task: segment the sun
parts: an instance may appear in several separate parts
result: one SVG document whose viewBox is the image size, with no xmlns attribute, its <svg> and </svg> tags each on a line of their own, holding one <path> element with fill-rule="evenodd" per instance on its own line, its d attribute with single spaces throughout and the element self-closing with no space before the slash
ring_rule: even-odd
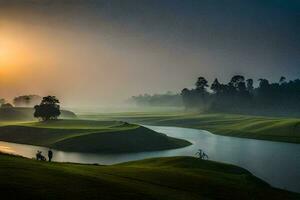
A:
<svg viewBox="0 0 300 200">
<path fill-rule="evenodd" d="M 14 51 L 15 46 L 12 42 L 7 39 L 8 38 L 1 37 L 0 40 L 0 67 L 2 68 L 10 65 L 14 63 L 15 59 L 14 60 L 14 56 L 16 53 L 15 49 Z"/>
<path fill-rule="evenodd" d="M 28 49 L 22 42 L 18 37 L 14 38 L 10 36 L 4 35 L 0 35 L 0 69 L 16 67 L 17 66 L 23 65 L 27 63 L 29 58 L 30 58 Z"/>
<path fill-rule="evenodd" d="M 4 83 L 8 83 L 12 84 L 19 76 L 21 76 L 25 68 L 25 66 L 29 65 L 29 57 L 27 52 L 20 40 L 16 39 L 15 39 L 11 36 L 9 36 L 1 35 L 0 40 L 0 75 L 1 81 L 4 85 Z"/>
</svg>

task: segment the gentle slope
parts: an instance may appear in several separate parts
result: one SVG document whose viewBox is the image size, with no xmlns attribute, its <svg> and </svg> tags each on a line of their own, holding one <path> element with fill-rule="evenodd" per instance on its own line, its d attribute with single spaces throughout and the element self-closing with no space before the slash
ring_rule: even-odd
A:
<svg viewBox="0 0 300 200">
<path fill-rule="evenodd" d="M 20 120 L 26 121 L 24 120 L 29 121 L 34 120 L 34 110 L 33 108 L 21 107 L 15 107 L 11 108 L 0 108 L 0 121 L 22 121 Z M 61 110 L 61 118 L 76 118 L 76 114 L 70 111 L 65 110 Z"/>
<path fill-rule="evenodd" d="M 23 158 L 5 155 L 0 155 L 0 190 L 2 196 L 8 196 L 12 199 L 28 199 L 32 200 L 37 199 L 75 199 L 130 200 L 139 200 L 158 199 L 170 200 L 229 199 L 296 199 L 300 197 L 295 194 L 272 188 L 267 184 L 255 177 L 245 170 L 231 165 L 227 165 L 219 163 L 199 160 L 195 158 L 189 157 L 158 158 L 109 166 L 104 166 L 69 164 L 40 162 Z"/>
<path fill-rule="evenodd" d="M 296 143 L 300 143 L 300 118 L 281 118 L 245 115 L 223 114 L 204 114 L 182 113 L 115 113 L 113 114 L 91 115 L 85 115 L 80 117 L 99 119 L 115 119 L 131 122 L 151 125 L 172 126 L 201 129 L 207 130 L 213 133 L 228 136 L 241 137 L 276 141 Z"/>
<path fill-rule="evenodd" d="M 8 142 L 36 145 L 54 148 L 59 150 L 81 152 L 104 153 L 113 153 L 136 152 L 170 149 L 184 147 L 191 144 L 187 141 L 169 137 L 165 135 L 140 126 L 121 122 L 111 121 L 100 121 L 78 120 L 55 120 L 57 121 L 41 122 L 17 123 L 4 123 L 0 124 L 0 140 Z"/>
</svg>

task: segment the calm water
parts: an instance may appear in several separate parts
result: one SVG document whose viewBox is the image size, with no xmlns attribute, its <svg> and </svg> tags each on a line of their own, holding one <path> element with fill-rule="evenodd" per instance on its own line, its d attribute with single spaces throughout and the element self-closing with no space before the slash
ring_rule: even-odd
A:
<svg viewBox="0 0 300 200">
<path fill-rule="evenodd" d="M 111 164 L 154 157 L 183 156 L 194 156 L 198 148 L 203 149 L 209 156 L 211 160 L 219 161 L 237 165 L 247 169 L 255 175 L 266 181 L 272 185 L 281 188 L 293 191 L 300 192 L 300 144 L 294 144 L 248 139 L 220 136 L 209 133 L 210 132 L 193 129 L 169 127 L 146 126 L 158 132 L 164 133 L 170 136 L 188 140 L 194 144 L 190 146 L 180 149 L 150 152 L 118 154 L 97 154 L 73 153 L 54 150 L 54 160 L 60 162 L 94 163 L 105 164 Z M 0 151 L 3 151 L 20 155 L 30 158 L 34 157 L 37 150 L 42 150 L 45 156 L 48 150 L 42 147 L 3 142 L 0 142 Z"/>
</svg>

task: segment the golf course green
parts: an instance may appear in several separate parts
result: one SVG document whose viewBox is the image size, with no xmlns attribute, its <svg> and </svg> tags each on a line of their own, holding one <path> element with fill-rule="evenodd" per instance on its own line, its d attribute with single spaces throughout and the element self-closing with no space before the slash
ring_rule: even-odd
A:
<svg viewBox="0 0 300 200">
<path fill-rule="evenodd" d="M 281 190 L 273 188 L 266 183 L 255 177 L 245 170 L 235 166 L 197 159 L 192 157 L 181 157 L 159 158 L 150 159 L 108 166 L 42 162 L 9 155 L 0 154 L 0 186 L 1 196 L 11 197 L 9 199 L 28 199 L 32 200 L 37 199 L 81 199 L 126 200 L 154 199 L 175 200 L 180 199 L 184 200 L 213 199 L 299 199 L 299 195 Z"/>
<path fill-rule="evenodd" d="M 64 119 L 62 120 L 57 120 L 41 122 L 22 122 L 10 121 L 0 122 L 0 140 L 2 141 L 42 146 L 52 148 L 59 150 L 78 152 L 101 153 L 117 153 L 134 152 L 151 151 L 169 149 L 180 148 L 192 144 L 187 141 L 170 137 L 138 125 L 130 124 L 119 121 L 104 121 L 82 120 L 70 120 Z"/>
<path fill-rule="evenodd" d="M 172 112 L 128 112 L 126 113 L 91 114 L 86 113 L 79 116 L 82 118 L 91 119 L 122 120 L 134 123 L 149 125 L 174 126 L 179 127 L 192 128 L 206 130 L 216 134 L 228 136 L 248 138 L 294 143 L 300 143 L 300 118 L 286 118 L 244 115 L 216 113 L 202 113 L 204 114 L 196 113 Z"/>
</svg>

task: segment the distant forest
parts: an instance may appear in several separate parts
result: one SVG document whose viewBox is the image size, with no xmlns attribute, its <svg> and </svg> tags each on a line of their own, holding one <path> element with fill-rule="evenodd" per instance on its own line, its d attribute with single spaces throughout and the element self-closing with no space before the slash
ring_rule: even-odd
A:
<svg viewBox="0 0 300 200">
<path fill-rule="evenodd" d="M 2 98 L 0 98 L 0 108 L 7 108 L 15 106 L 18 107 L 32 107 L 40 103 L 42 99 L 43 98 L 38 95 L 21 95 L 23 96 L 18 96 L 13 99 L 13 105 L 10 103 L 8 103 L 6 99 Z"/>
<path fill-rule="evenodd" d="M 245 76 L 237 75 L 231 78 L 230 82 L 226 84 L 220 83 L 216 78 L 210 86 L 204 77 L 199 77 L 195 84 L 195 88 L 191 89 L 184 88 L 181 93 L 184 104 L 187 109 L 197 109 L 205 111 L 251 114 L 270 114 L 274 115 L 278 114 L 281 115 L 300 114 L 300 81 L 299 79 L 287 81 L 285 77 L 280 78 L 279 82 L 271 83 L 266 79 L 259 79 L 259 85 L 255 89 L 253 79 L 245 79 Z"/>
<path fill-rule="evenodd" d="M 287 81 L 285 77 L 281 77 L 278 82 L 271 83 L 266 79 L 259 79 L 258 87 L 254 87 L 254 79 L 247 79 L 241 75 L 234 75 L 228 83 L 222 83 L 216 78 L 210 85 L 205 77 L 199 77 L 195 83 L 195 87 L 191 89 L 185 88 L 182 90 L 181 94 L 167 95 L 169 94 L 155 95 L 145 95 L 133 97 L 132 100 L 139 105 L 156 105 L 177 106 L 181 104 L 188 110 L 194 110 L 208 112 L 225 112 L 230 113 L 245 114 L 287 116 L 300 116 L 300 79 L 291 80 Z"/>
<path fill-rule="evenodd" d="M 139 106 L 158 106 L 156 107 L 163 106 L 183 106 L 183 103 L 182 98 L 180 94 L 173 94 L 172 92 L 168 92 L 164 94 L 155 94 L 153 95 L 147 94 L 135 96 L 132 96 L 129 100 L 130 103 L 133 103 Z"/>
</svg>

